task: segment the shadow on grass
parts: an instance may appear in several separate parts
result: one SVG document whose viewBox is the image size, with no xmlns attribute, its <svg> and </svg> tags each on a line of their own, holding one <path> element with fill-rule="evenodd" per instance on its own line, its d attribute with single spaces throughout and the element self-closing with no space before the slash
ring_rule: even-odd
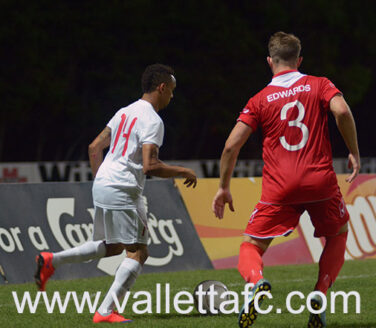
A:
<svg viewBox="0 0 376 328">
<path fill-rule="evenodd" d="M 139 318 L 148 318 L 149 315 L 151 317 L 149 318 L 162 319 L 180 319 L 185 318 L 183 319 L 192 318 L 201 318 L 208 317 L 217 318 L 221 316 L 213 315 L 205 315 L 197 313 L 195 313 L 187 315 L 177 314 L 178 313 L 174 314 L 160 313 L 162 314 L 142 315 L 132 315 L 132 319 L 133 317 L 136 321 L 138 317 Z"/>
</svg>

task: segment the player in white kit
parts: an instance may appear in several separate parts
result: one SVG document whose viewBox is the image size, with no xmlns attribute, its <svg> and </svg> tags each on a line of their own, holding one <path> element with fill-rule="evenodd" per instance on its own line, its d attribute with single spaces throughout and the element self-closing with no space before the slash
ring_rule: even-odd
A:
<svg viewBox="0 0 376 328">
<path fill-rule="evenodd" d="M 184 177 L 187 187 L 196 186 L 197 179 L 194 171 L 184 167 L 168 165 L 159 160 L 158 155 L 159 148 L 162 144 L 164 133 L 164 125 L 157 112 L 167 106 L 172 98 L 176 83 L 173 70 L 167 66 L 159 64 L 147 66 L 142 77 L 142 84 L 143 94 L 142 98 L 117 112 L 99 135 L 89 146 L 89 155 L 91 167 L 95 178 L 93 186 L 93 197 L 95 209 L 93 240 L 74 248 L 56 253 L 44 252 L 37 255 L 37 271 L 35 275 L 36 282 L 40 290 L 45 290 L 46 283 L 49 278 L 59 266 L 65 263 L 80 262 L 121 254 L 125 248 L 127 256 L 120 265 L 117 270 L 114 281 L 93 319 L 93 323 L 106 322 L 127 322 L 132 320 L 126 319 L 115 311 L 113 294 L 120 300 L 131 287 L 140 273 L 148 255 L 147 247 L 148 235 L 146 211 L 141 197 L 145 182 L 145 175 L 167 178 L 172 177 Z M 103 162 L 103 149 L 110 147 L 108 152 Z"/>
</svg>

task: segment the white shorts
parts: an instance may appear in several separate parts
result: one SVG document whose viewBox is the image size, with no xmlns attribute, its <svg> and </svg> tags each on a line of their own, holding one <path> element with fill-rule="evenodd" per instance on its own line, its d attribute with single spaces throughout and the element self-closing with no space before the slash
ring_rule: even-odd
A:
<svg viewBox="0 0 376 328">
<path fill-rule="evenodd" d="M 138 243 L 143 244 L 147 244 L 148 240 L 148 232 L 146 211 L 144 207 L 140 206 L 136 209 L 111 210 L 95 206 L 94 224 L 93 235 L 93 240 L 105 240 L 107 244 L 113 244 L 117 243 L 128 244 L 133 244 Z"/>
</svg>

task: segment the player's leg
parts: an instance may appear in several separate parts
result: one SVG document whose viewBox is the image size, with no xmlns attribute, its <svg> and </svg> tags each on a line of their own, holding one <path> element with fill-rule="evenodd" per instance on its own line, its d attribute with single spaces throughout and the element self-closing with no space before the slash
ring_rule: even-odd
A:
<svg viewBox="0 0 376 328">
<path fill-rule="evenodd" d="M 245 235 L 244 240 L 240 247 L 238 267 L 239 272 L 247 283 L 252 283 L 254 286 L 251 291 L 247 301 L 244 304 L 240 311 L 238 321 L 239 327 L 248 327 L 253 324 L 257 317 L 257 312 L 255 308 L 255 300 L 258 293 L 262 291 L 270 291 L 271 287 L 270 282 L 263 278 L 263 266 L 262 255 L 267 249 L 273 239 L 274 238 L 262 239 L 258 239 Z M 265 296 L 261 296 L 257 301 L 260 306 Z"/>
<path fill-rule="evenodd" d="M 114 281 L 106 295 L 96 314 L 92 320 L 96 323 L 105 321 L 108 322 L 109 316 L 112 316 L 115 310 L 115 297 L 120 303 L 128 290 L 132 287 L 142 270 L 142 267 L 148 256 L 147 247 L 145 244 L 135 244 L 133 245 L 126 245 L 125 247 L 127 251 L 127 258 L 125 258 L 118 268 L 115 275 Z M 119 315 L 115 313 L 116 317 L 122 317 Z M 130 321 L 129 319 L 123 319 L 125 320 Z"/>
<path fill-rule="evenodd" d="M 319 271 L 318 280 L 315 289 L 320 291 L 326 295 L 328 289 L 335 281 L 344 262 L 344 256 L 346 247 L 347 235 L 347 224 L 349 217 L 343 198 L 338 190 L 338 194 L 332 199 L 312 204 L 307 205 L 307 210 L 310 214 L 311 220 L 315 228 L 314 237 L 325 237 L 325 245 L 319 261 Z"/>
<path fill-rule="evenodd" d="M 319 291 L 326 295 L 328 290 L 332 285 L 336 279 L 344 263 L 344 255 L 346 247 L 347 235 L 347 223 L 342 226 L 338 234 L 334 236 L 325 237 L 326 241 L 324 248 L 319 261 L 319 270 L 318 279 L 314 289 L 315 291 Z M 325 311 L 317 314 L 311 313 L 310 314 L 308 322 L 308 327 L 326 327 L 326 316 Z M 320 310 L 324 301 L 322 299 L 319 295 L 315 295 L 311 301 L 311 307 L 316 310 Z"/>
<path fill-rule="evenodd" d="M 349 215 L 346 208 L 341 194 L 338 192 L 337 196 L 329 200 L 313 204 L 309 204 L 307 207 L 312 222 L 315 228 L 315 237 L 325 237 L 325 245 L 319 261 L 319 272 L 317 282 L 315 286 L 315 290 L 319 291 L 326 295 L 328 290 L 335 281 L 344 263 L 344 256 L 346 248 Z M 318 314 L 311 313 L 308 322 L 308 327 L 325 327 L 326 323 L 325 312 Z M 317 295 L 311 302 L 311 306 L 316 310 L 320 309 L 322 305 L 322 299 Z"/>
<path fill-rule="evenodd" d="M 256 284 L 263 276 L 263 265 L 262 256 L 272 242 L 273 238 L 281 236 L 286 236 L 292 232 L 298 223 L 302 211 L 299 207 L 268 204 L 262 203 L 258 203 L 249 220 L 244 235 L 244 241 L 241 245 L 239 255 L 238 270 L 246 282 Z"/>
<path fill-rule="evenodd" d="M 243 242 L 240 247 L 238 267 L 239 272 L 243 278 L 247 283 L 251 283 L 256 284 L 259 280 L 263 278 L 263 263 L 262 256 L 269 246 L 273 239 L 273 238 L 262 239 L 258 239 L 247 235 L 244 235 Z"/>
<path fill-rule="evenodd" d="M 346 247 L 347 235 L 347 228 L 348 230 L 347 223 L 342 226 L 338 234 L 334 236 L 326 237 L 326 242 L 319 261 L 319 273 L 317 282 L 314 289 L 321 292 L 326 295 L 328 290 L 332 285 L 336 279 L 344 263 L 344 255 Z M 311 313 L 308 322 L 308 327 L 326 327 L 326 317 L 325 312 L 318 314 Z M 315 295 L 311 302 L 311 307 L 316 310 L 321 309 L 323 301 L 319 295 Z"/>
<path fill-rule="evenodd" d="M 114 281 L 95 315 L 93 319 L 93 323 L 104 322 L 132 321 L 118 314 L 115 310 L 115 299 L 121 302 L 127 291 L 132 287 L 141 271 L 144 264 L 148 256 L 147 244 L 148 238 L 146 211 L 143 206 L 139 204 L 137 210 L 113 211 L 113 221 L 110 225 L 106 227 L 108 241 L 122 241 L 127 252 L 127 256 L 122 262 L 118 268 L 115 275 Z"/>
<path fill-rule="evenodd" d="M 249 297 L 240 311 L 238 321 L 239 326 L 244 328 L 249 327 L 253 324 L 257 317 L 257 312 L 255 306 L 255 302 L 258 294 L 262 291 L 271 291 L 271 284 L 263 276 L 263 263 L 262 256 L 271 243 L 274 237 L 285 236 L 292 232 L 298 223 L 301 213 L 301 209 L 293 206 L 283 206 L 259 203 L 252 214 L 244 234 L 244 240 L 240 248 L 238 268 L 239 272 L 247 283 L 252 283 L 255 285 L 252 289 Z M 261 296 L 258 300 L 259 306 L 266 295 Z"/>
<path fill-rule="evenodd" d="M 105 238 L 104 231 L 104 222 L 105 210 L 96 206 L 95 210 L 94 223 L 94 232 L 93 241 L 89 241 L 79 246 L 56 253 L 46 252 L 42 252 L 36 256 L 37 268 L 35 279 L 38 288 L 43 291 L 48 280 L 53 274 L 55 270 L 60 266 L 67 263 L 78 263 L 101 258 L 105 256 L 109 256 L 116 255 L 116 252 L 120 250 L 118 245 L 115 249 L 114 245 L 110 246 L 105 243 L 103 239 Z M 124 248 L 120 246 L 122 251 Z"/>
<path fill-rule="evenodd" d="M 346 246 L 348 231 L 347 222 L 341 228 L 338 234 L 334 236 L 325 237 L 325 246 L 321 255 L 319 262 L 319 272 L 318 279 L 316 284 L 315 289 L 325 294 L 335 281 L 344 263 L 344 257 Z"/>
<path fill-rule="evenodd" d="M 55 269 L 59 267 L 64 264 L 71 263 L 79 263 L 87 261 L 104 257 L 106 254 L 106 243 L 102 240 L 100 241 L 88 241 L 83 244 L 76 247 L 59 252 L 55 253 L 52 253 L 52 264 Z"/>
</svg>

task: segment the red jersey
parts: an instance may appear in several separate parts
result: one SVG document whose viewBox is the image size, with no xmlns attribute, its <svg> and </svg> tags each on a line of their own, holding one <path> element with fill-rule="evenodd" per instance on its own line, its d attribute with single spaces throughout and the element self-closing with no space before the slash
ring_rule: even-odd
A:
<svg viewBox="0 0 376 328">
<path fill-rule="evenodd" d="M 341 93 L 327 78 L 305 75 L 295 70 L 281 72 L 274 76 L 270 84 L 250 99 L 238 119 L 251 127 L 254 132 L 259 126 L 263 133 L 263 156 L 264 164 L 261 202 L 277 204 L 292 204 L 316 201 L 334 197 L 338 189 L 337 180 L 332 164 L 332 155 L 327 120 L 330 100 L 336 95 Z"/>
</svg>

